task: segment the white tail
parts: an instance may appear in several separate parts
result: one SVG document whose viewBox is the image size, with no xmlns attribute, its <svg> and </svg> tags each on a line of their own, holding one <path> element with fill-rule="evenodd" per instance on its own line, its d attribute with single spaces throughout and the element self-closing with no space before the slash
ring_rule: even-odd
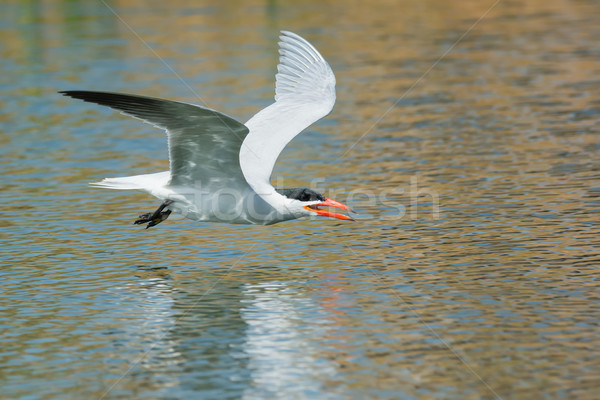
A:
<svg viewBox="0 0 600 400">
<path fill-rule="evenodd" d="M 90 183 L 91 186 L 103 188 L 122 190 L 144 190 L 149 191 L 157 187 L 161 187 L 167 185 L 170 179 L 170 172 L 168 171 L 158 173 L 139 175 L 126 177 L 106 178 L 99 182 Z"/>
</svg>

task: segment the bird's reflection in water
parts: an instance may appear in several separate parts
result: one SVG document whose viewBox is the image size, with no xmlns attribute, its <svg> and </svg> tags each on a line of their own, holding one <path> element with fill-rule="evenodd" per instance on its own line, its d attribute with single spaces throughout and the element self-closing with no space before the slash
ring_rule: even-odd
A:
<svg viewBox="0 0 600 400">
<path fill-rule="evenodd" d="M 295 398 L 309 395 L 315 398 L 329 398 L 315 383 L 325 381 L 337 373 L 334 364 L 324 359 L 310 338 L 327 336 L 327 315 L 314 300 L 285 283 L 279 282 L 267 282 L 258 284 L 248 284 L 243 287 L 244 298 L 241 316 L 247 325 L 246 340 L 243 347 L 249 358 L 248 366 L 251 374 L 252 384 L 244 393 L 246 398 L 267 398 L 273 396 L 280 398 Z"/>
<path fill-rule="evenodd" d="M 307 295 L 298 282 L 270 281 L 249 278 L 250 283 L 240 285 L 239 280 L 227 280 L 227 269 L 209 278 L 201 273 L 202 279 L 181 276 L 168 268 L 137 267 L 135 274 L 139 281 L 129 283 L 128 291 L 137 293 L 137 323 L 127 327 L 127 336 L 137 336 L 135 357 L 131 359 L 132 370 L 119 384 L 121 388 L 143 384 L 155 394 L 185 396 L 235 392 L 238 398 L 332 398 L 326 390 L 327 384 L 339 374 L 335 364 L 324 356 L 323 344 L 313 338 L 330 337 L 331 311 L 324 308 L 322 303 Z M 140 294 L 145 300 L 139 301 Z"/>
<path fill-rule="evenodd" d="M 153 379 L 159 381 L 163 379 L 155 374 L 161 375 L 161 371 L 167 372 L 169 365 L 177 364 L 181 358 L 181 354 L 176 348 L 176 343 L 172 339 L 170 333 L 175 325 L 173 290 L 170 269 L 166 267 L 156 267 L 140 265 L 136 267 L 135 276 L 139 279 L 128 284 L 130 290 L 143 297 L 143 301 L 136 301 L 138 322 L 126 328 L 131 330 L 133 335 L 138 336 L 139 340 L 137 342 L 142 352 L 138 359 L 141 368 L 153 371 Z M 164 376 L 164 381 L 168 378 Z"/>
</svg>

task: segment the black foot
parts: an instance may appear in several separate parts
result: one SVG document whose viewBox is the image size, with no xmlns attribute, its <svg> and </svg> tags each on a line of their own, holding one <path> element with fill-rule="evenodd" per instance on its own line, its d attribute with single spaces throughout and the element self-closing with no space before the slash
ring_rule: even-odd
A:
<svg viewBox="0 0 600 400">
<path fill-rule="evenodd" d="M 146 229 L 156 225 L 167 219 L 171 213 L 171 210 L 162 211 L 166 207 L 174 202 L 171 200 L 167 200 L 161 204 L 161 205 L 155 212 L 151 213 L 147 213 L 140 215 L 134 224 L 141 224 L 148 223 Z"/>
<path fill-rule="evenodd" d="M 151 218 L 154 213 L 152 212 L 151 212 L 140 215 L 138 218 L 134 223 L 135 224 L 141 224 L 146 223 L 151 221 Z"/>
</svg>

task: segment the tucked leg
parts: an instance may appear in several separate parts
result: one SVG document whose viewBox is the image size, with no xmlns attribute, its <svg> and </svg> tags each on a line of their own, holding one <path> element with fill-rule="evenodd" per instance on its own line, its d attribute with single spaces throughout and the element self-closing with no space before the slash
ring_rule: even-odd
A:
<svg viewBox="0 0 600 400">
<path fill-rule="evenodd" d="M 151 213 L 147 213 L 140 215 L 134 224 L 141 224 L 148 223 L 146 229 L 156 225 L 167 219 L 171 213 L 171 210 L 164 211 L 165 208 L 174 202 L 171 200 L 165 200 L 155 212 Z"/>
</svg>

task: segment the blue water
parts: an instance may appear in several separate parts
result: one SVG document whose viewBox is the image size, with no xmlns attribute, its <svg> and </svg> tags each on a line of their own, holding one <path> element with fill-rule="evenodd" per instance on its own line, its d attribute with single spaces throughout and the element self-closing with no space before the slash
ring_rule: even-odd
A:
<svg viewBox="0 0 600 400">
<path fill-rule="evenodd" d="M 5 398 L 201 399 L 432 399 L 594 399 L 597 395 L 600 309 L 598 219 L 600 181 L 598 149 L 600 46 L 600 10 L 594 2 L 532 2 L 525 6 L 500 2 L 465 37 L 460 38 L 490 7 L 477 2 L 333 3 L 204 3 L 198 6 L 176 0 L 168 3 L 129 2 L 123 3 L 50 1 L 6 2 L 0 5 L 0 130 L 2 217 L 0 221 L 0 387 Z M 310 186 L 359 210 L 358 223 L 324 219 L 284 223 L 268 227 L 204 224 L 172 217 L 151 230 L 132 224 L 139 214 L 154 210 L 160 202 L 143 193 L 97 190 L 87 184 L 107 177 L 155 172 L 168 168 L 166 141 L 163 132 L 104 108 L 59 96 L 58 90 L 88 89 L 135 93 L 205 104 L 244 121 L 272 101 L 279 29 L 290 29 L 308 38 L 327 58 L 336 74 L 338 100 L 332 114 L 300 135 L 284 150 L 272 179 L 279 186 Z"/>
</svg>

